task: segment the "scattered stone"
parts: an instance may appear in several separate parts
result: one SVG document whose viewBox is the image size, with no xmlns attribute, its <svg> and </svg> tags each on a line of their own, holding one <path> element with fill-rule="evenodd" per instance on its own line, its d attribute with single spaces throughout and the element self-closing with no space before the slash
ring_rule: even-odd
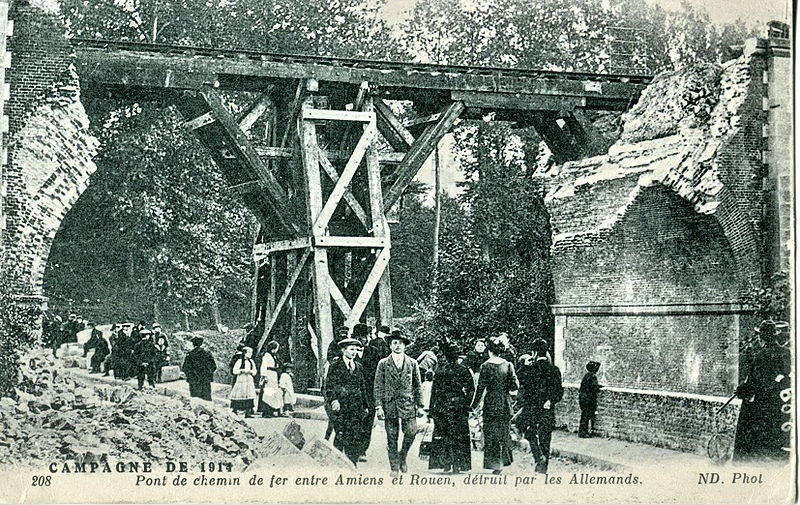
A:
<svg viewBox="0 0 800 505">
<path fill-rule="evenodd" d="M 334 447 L 331 443 L 326 440 L 315 437 L 312 437 L 304 446 L 302 452 L 310 457 L 319 465 L 326 468 L 334 468 L 351 470 L 355 471 L 355 466 L 344 454 Z"/>
<path fill-rule="evenodd" d="M 299 455 L 301 452 L 294 444 L 285 437 L 276 431 L 273 431 L 261 439 L 253 448 L 256 455 L 263 458 L 271 458 L 280 455 Z"/>
<path fill-rule="evenodd" d="M 175 365 L 165 366 L 161 368 L 161 382 L 169 382 L 176 381 L 181 379 L 181 370 L 179 366 Z"/>
<path fill-rule="evenodd" d="M 296 421 L 292 421 L 286 425 L 283 430 L 283 434 L 293 445 L 299 449 L 303 449 L 305 443 L 305 439 L 300 426 Z"/>
</svg>

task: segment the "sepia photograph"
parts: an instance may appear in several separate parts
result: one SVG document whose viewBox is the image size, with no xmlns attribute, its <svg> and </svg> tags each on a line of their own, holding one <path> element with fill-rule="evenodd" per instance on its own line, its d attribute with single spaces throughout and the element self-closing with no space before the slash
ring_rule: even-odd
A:
<svg viewBox="0 0 800 505">
<path fill-rule="evenodd" d="M 19 0 L 0 0 L 0 503 L 627 503 L 792 504 L 798 499 L 795 380 L 794 3 L 787 0 Z"/>
</svg>

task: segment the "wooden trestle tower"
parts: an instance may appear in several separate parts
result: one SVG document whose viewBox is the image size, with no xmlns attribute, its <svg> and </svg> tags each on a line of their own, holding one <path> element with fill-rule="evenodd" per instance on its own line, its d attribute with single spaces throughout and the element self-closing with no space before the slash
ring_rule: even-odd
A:
<svg viewBox="0 0 800 505">
<path fill-rule="evenodd" d="M 256 277 L 254 316 L 260 325 L 259 349 L 272 338 L 292 346 L 293 360 L 311 362 L 315 358 L 299 355 L 311 340 L 316 358 L 316 380 L 321 376 L 327 350 L 337 324 L 351 326 L 362 319 L 371 305 L 380 324 L 393 324 L 390 275 L 391 236 L 385 215 L 397 202 L 424 162 L 460 117 L 479 118 L 492 111 L 497 119 L 535 127 L 560 162 L 592 154 L 605 147 L 583 112 L 588 109 L 625 109 L 633 103 L 649 77 L 425 65 L 82 40 L 77 42 L 77 66 L 86 94 L 98 90 L 139 97 L 156 94 L 172 101 L 186 118 L 185 126 L 196 133 L 230 183 L 230 190 L 237 192 L 261 222 L 255 249 Z M 232 113 L 220 92 L 254 92 L 255 100 L 239 114 Z M 410 100 L 418 117 L 405 123 L 393 112 L 386 100 Z M 258 136 L 249 131 L 258 123 L 264 127 Z M 314 385 L 310 380 L 299 387 Z"/>
</svg>

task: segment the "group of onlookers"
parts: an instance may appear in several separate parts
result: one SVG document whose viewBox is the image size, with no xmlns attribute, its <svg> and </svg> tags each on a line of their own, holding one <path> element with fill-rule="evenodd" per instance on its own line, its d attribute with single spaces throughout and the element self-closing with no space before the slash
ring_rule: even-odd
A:
<svg viewBox="0 0 800 505">
<path fill-rule="evenodd" d="M 253 349 L 248 343 L 253 339 L 245 338 L 238 347 L 229 364 L 231 372 L 234 377 L 234 383 L 230 395 L 231 408 L 236 412 L 243 412 L 246 417 L 252 417 L 254 411 L 259 411 L 263 417 L 285 416 L 292 412 L 296 401 L 293 384 L 293 365 L 289 362 L 281 363 L 278 354 L 281 345 L 275 341 L 271 341 L 266 344 L 264 353 L 258 358 L 258 363 L 253 356 Z"/>
</svg>

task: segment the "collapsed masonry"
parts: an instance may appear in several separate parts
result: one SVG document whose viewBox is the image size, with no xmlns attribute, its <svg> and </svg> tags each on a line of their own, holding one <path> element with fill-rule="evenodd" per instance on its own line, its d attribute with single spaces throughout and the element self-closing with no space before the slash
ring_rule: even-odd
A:
<svg viewBox="0 0 800 505">
<path fill-rule="evenodd" d="M 702 65 L 658 75 L 643 93 L 637 105 L 623 116 L 624 127 L 619 140 L 603 155 L 540 169 L 553 230 L 552 263 L 556 295 L 556 359 L 569 386 L 559 422 L 575 428 L 579 417 L 576 388 L 590 359 L 601 361 L 600 382 L 609 387 L 602 392 L 597 426 L 603 434 L 701 453 L 716 422 L 734 424 L 737 408 L 729 408 L 715 421 L 713 412 L 734 390 L 739 380 L 739 338 L 753 330 L 753 315 L 739 302 L 744 294 L 761 285 L 771 266 L 764 231 L 769 227 L 764 212 L 770 194 L 768 170 L 775 170 L 766 150 L 770 106 L 790 107 L 792 93 L 770 94 L 770 81 L 781 81 L 776 61 L 789 52 L 786 39 L 750 41 L 743 56 L 722 66 Z"/>
</svg>

